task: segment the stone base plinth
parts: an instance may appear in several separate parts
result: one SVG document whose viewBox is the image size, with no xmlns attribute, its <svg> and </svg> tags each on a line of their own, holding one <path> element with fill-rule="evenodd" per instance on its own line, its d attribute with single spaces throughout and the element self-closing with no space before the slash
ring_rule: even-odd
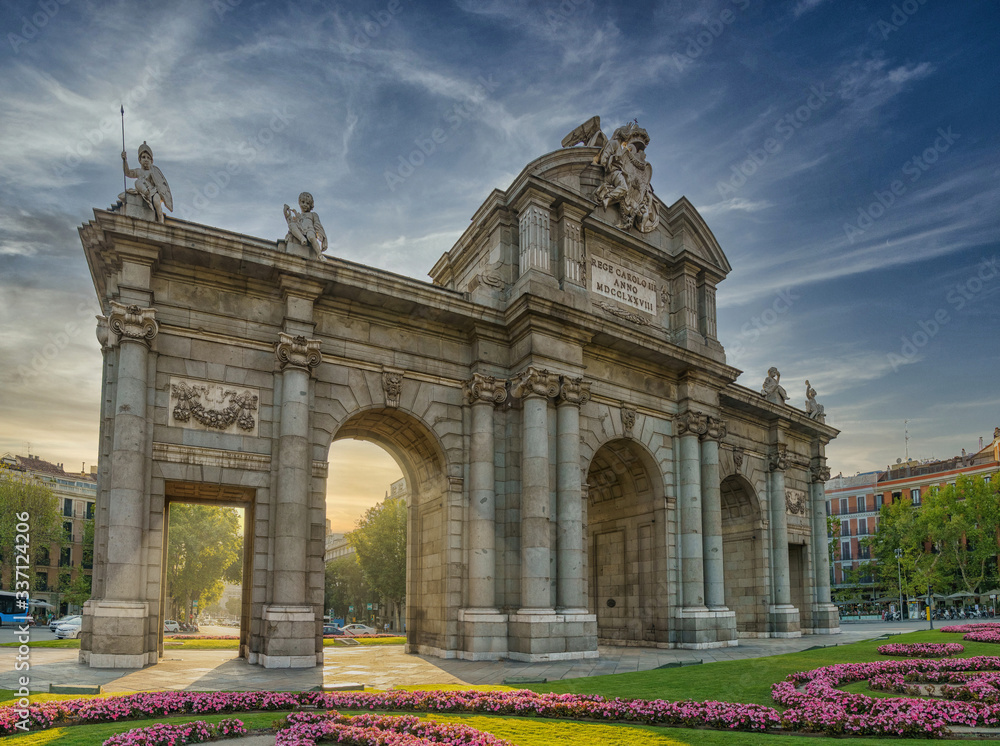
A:
<svg viewBox="0 0 1000 746">
<path fill-rule="evenodd" d="M 508 654 L 508 616 L 495 609 L 474 609 L 459 609 L 459 623 L 464 640 L 462 650 L 458 651 L 458 658 L 466 660 L 498 660 L 506 658 Z"/>
<path fill-rule="evenodd" d="M 263 640 L 263 650 L 250 661 L 266 668 L 307 668 L 322 664 L 322 653 L 316 653 L 316 639 L 317 633 L 315 613 L 311 606 L 283 606 L 273 605 L 265 607 L 262 618 L 264 631 Z"/>
<path fill-rule="evenodd" d="M 84 606 L 82 616 L 80 662 L 93 668 L 130 669 L 140 668 L 157 662 L 158 654 L 156 648 L 149 650 L 151 637 L 148 633 L 149 615 L 148 603 L 142 602 L 133 602 L 109 600 L 90 600 Z"/>
<path fill-rule="evenodd" d="M 709 609 L 705 607 L 686 607 L 678 610 L 675 619 L 676 647 L 684 649 L 704 649 L 738 646 L 735 612 L 728 609 Z"/>
<path fill-rule="evenodd" d="M 769 620 L 770 636 L 774 638 L 796 638 L 802 636 L 800 617 L 798 609 L 791 605 L 771 605 L 768 614 Z"/>
<path fill-rule="evenodd" d="M 122 204 L 118 209 L 121 213 L 129 217 L 137 218 L 154 222 L 156 221 L 156 213 L 143 199 L 140 195 L 133 190 L 121 193 L 118 198 Z"/>
<path fill-rule="evenodd" d="M 508 659 L 529 662 L 593 658 L 598 658 L 596 616 L 588 613 L 566 613 L 548 609 L 522 609 L 509 616 L 507 627 Z"/>
<path fill-rule="evenodd" d="M 839 611 L 835 605 L 831 604 L 813 604 L 811 608 L 812 622 L 812 634 L 824 634 L 829 635 L 841 633 L 839 622 Z"/>
</svg>

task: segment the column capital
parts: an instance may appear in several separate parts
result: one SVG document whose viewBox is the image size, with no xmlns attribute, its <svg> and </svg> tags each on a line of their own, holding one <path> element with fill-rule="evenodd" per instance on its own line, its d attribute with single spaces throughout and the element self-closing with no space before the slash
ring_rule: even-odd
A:
<svg viewBox="0 0 1000 746">
<path fill-rule="evenodd" d="M 288 368 L 298 368 L 308 371 L 318 366 L 323 361 L 320 349 L 321 341 L 313 339 L 308 339 L 301 335 L 293 336 L 283 332 L 279 332 L 279 340 L 275 345 L 275 355 L 282 371 Z"/>
<path fill-rule="evenodd" d="M 810 474 L 811 482 L 821 484 L 821 485 L 830 479 L 831 471 L 829 467 L 822 461 L 817 461 L 810 465 Z"/>
<path fill-rule="evenodd" d="M 727 436 L 727 425 L 726 421 L 709 415 L 707 419 L 706 433 L 699 434 L 702 441 L 709 440 L 721 441 Z"/>
<path fill-rule="evenodd" d="M 591 397 L 590 387 L 592 383 L 583 381 L 582 377 L 572 377 L 564 376 L 560 387 L 558 399 L 558 404 L 572 404 L 580 406 L 590 401 Z"/>
<path fill-rule="evenodd" d="M 158 334 L 158 325 L 155 320 L 156 308 L 143 308 L 135 304 L 129 305 L 122 304 L 115 301 L 110 301 L 110 312 L 107 318 L 108 328 L 117 335 L 117 339 L 119 343 L 126 340 L 137 341 L 147 344 Z M 100 339 L 100 328 L 98 332 Z"/>
<path fill-rule="evenodd" d="M 530 366 L 513 380 L 512 395 L 518 398 L 525 399 L 535 396 L 550 398 L 556 396 L 559 392 L 559 376 L 544 369 L 540 369 Z"/>
<path fill-rule="evenodd" d="M 689 410 L 674 417 L 674 423 L 677 435 L 690 435 L 703 436 L 708 432 L 709 428 L 708 415 L 700 411 Z"/>
<path fill-rule="evenodd" d="M 767 455 L 769 472 L 783 472 L 787 467 L 787 446 L 783 444 L 778 444 L 770 447 Z"/>
<path fill-rule="evenodd" d="M 506 379 L 496 377 L 479 373 L 474 373 L 472 379 L 463 382 L 463 393 L 466 403 L 475 404 L 487 404 L 498 405 L 506 401 L 508 393 L 506 387 Z"/>
</svg>

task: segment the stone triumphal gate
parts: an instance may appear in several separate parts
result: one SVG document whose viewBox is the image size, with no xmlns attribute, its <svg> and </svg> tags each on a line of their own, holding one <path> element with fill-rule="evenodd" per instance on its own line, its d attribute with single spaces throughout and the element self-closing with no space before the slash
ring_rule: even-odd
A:
<svg viewBox="0 0 1000 746">
<path fill-rule="evenodd" d="M 506 191 L 492 191 L 459 241 L 431 269 L 432 284 L 319 254 L 321 227 L 303 194 L 302 213 L 286 209 L 290 236 L 275 242 L 161 216 L 141 189 L 80 229 L 102 310 L 98 328 L 104 359 L 93 599 L 85 606 L 81 659 L 96 667 L 134 667 L 156 662 L 162 650 L 166 532 L 171 501 L 201 502 L 246 508 L 241 656 L 266 667 L 305 667 L 322 663 L 323 564 L 327 457 L 332 441 L 350 437 L 375 442 L 395 456 L 410 487 L 407 575 L 407 634 L 409 651 L 475 659 L 543 660 L 597 656 L 598 642 L 701 648 L 736 644 L 740 637 L 840 631 L 830 596 L 824 501 L 825 445 L 836 435 L 812 397 L 805 411 L 788 405 L 774 369 L 760 391 L 741 387 L 716 335 L 716 288 L 731 268 L 707 225 L 685 197 L 667 207 L 649 187 L 645 132 L 632 124 L 605 135 L 595 118 L 567 137 L 564 147 L 530 162 Z"/>
</svg>

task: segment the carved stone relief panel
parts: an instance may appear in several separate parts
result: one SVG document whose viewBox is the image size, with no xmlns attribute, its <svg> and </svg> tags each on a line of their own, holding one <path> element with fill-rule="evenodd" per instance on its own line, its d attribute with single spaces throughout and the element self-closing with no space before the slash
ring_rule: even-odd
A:
<svg viewBox="0 0 1000 746">
<path fill-rule="evenodd" d="M 258 415 L 259 389 L 236 385 L 171 376 L 169 388 L 168 425 L 190 429 L 256 436 L 259 428 Z"/>
</svg>

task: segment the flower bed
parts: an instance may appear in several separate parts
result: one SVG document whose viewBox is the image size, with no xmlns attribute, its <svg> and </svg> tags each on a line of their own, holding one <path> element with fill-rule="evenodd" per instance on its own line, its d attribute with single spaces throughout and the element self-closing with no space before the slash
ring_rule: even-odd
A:
<svg viewBox="0 0 1000 746">
<path fill-rule="evenodd" d="M 776 702 L 789 708 L 783 713 L 782 724 L 789 729 L 839 735 L 891 735 L 907 737 L 931 737 L 946 734 L 949 726 L 996 727 L 1000 724 L 1000 706 L 975 695 L 983 690 L 982 680 L 989 681 L 1000 666 L 1000 658 L 991 655 L 946 661 L 912 660 L 833 665 L 791 675 L 771 688 Z M 867 679 L 872 687 L 914 695 L 919 693 L 918 682 L 963 681 L 955 688 L 942 687 L 944 699 L 923 699 L 903 698 L 879 699 L 843 691 L 836 687 Z M 970 692 L 967 702 L 958 693 L 964 691 Z"/>
<path fill-rule="evenodd" d="M 985 622 L 981 623 L 944 626 L 940 628 L 940 632 L 951 633 L 965 633 L 977 631 L 993 630 L 1000 631 L 1000 622 Z"/>
<path fill-rule="evenodd" d="M 205 741 L 239 737 L 248 734 L 247 730 L 240 720 L 228 719 L 213 725 L 202 721 L 197 721 L 178 725 L 158 724 L 145 728 L 135 729 L 118 734 L 104 741 L 102 746 L 180 746 L 191 743 L 200 743 Z"/>
<path fill-rule="evenodd" d="M 169 637 L 164 637 L 165 640 L 183 641 L 194 640 L 240 640 L 239 636 L 227 635 L 209 636 L 211 635 L 172 635 Z"/>
<path fill-rule="evenodd" d="M 521 690 L 517 691 L 393 691 L 382 693 L 348 692 L 313 692 L 293 693 L 271 692 L 221 692 L 209 693 L 175 692 L 142 693 L 115 697 L 47 702 L 29 707 L 29 720 L 32 731 L 61 725 L 118 721 L 142 718 L 161 718 L 169 715 L 238 712 L 268 710 L 295 710 L 301 707 L 332 709 L 470 713 L 500 715 L 521 715 L 692 727 L 705 727 L 730 730 L 763 731 L 780 727 L 781 717 L 774 708 L 753 704 L 683 701 L 606 699 L 598 695 L 544 694 Z M 0 708 L 0 736 L 13 733 L 17 717 L 13 707 Z"/>
<path fill-rule="evenodd" d="M 416 746 L 443 743 L 456 746 L 514 746 L 509 742 L 466 725 L 434 723 L 420 720 L 413 716 L 384 716 L 365 714 L 350 717 L 332 711 L 324 713 L 291 713 L 287 719 L 287 726 L 277 732 L 276 746 L 311 746 L 322 741 L 331 741 L 355 744 L 359 746 Z"/>
<path fill-rule="evenodd" d="M 898 643 L 891 643 L 877 647 L 877 651 L 880 655 L 900 657 L 927 658 L 937 658 L 950 656 L 964 652 L 964 646 L 957 643 L 914 643 L 910 644 Z"/>
</svg>

